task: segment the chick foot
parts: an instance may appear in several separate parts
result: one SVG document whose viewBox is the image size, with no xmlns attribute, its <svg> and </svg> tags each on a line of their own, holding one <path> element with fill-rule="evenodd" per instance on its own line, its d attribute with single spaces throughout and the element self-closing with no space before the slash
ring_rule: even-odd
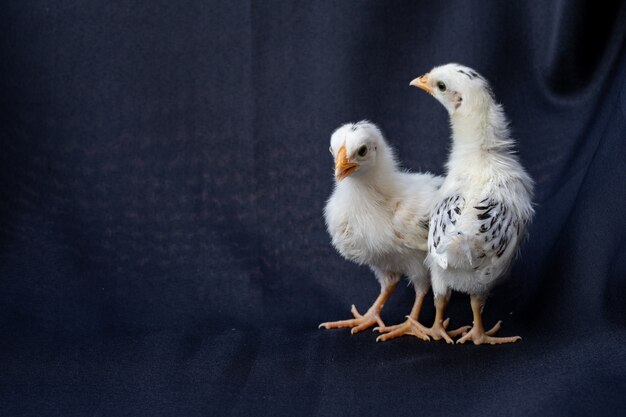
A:
<svg viewBox="0 0 626 417">
<path fill-rule="evenodd" d="M 405 322 L 397 325 L 389 326 L 380 326 L 372 329 L 381 333 L 384 333 L 376 338 L 376 342 L 389 340 L 406 335 L 414 336 L 422 340 L 426 341 L 430 340 L 429 336 L 423 331 L 423 326 L 417 321 L 419 317 L 425 295 L 427 290 L 422 289 L 420 290 L 416 289 L 416 295 L 414 304 L 410 314 Z"/>
<path fill-rule="evenodd" d="M 377 324 L 380 326 L 384 327 L 385 325 L 380 316 L 380 311 L 373 306 L 365 314 L 361 315 L 353 304 L 351 309 L 354 319 L 352 319 L 323 323 L 318 326 L 321 328 L 329 329 L 346 328 L 352 328 L 351 333 L 355 334 Z"/>
<path fill-rule="evenodd" d="M 448 318 L 443 321 L 439 320 L 435 320 L 434 324 L 429 328 L 424 327 L 422 324 L 416 321 L 409 316 L 407 320 L 411 321 L 414 326 L 418 326 L 422 329 L 420 330 L 434 340 L 440 340 L 442 339 L 446 341 L 446 343 L 450 344 L 454 343 L 452 338 L 467 333 L 471 326 L 464 326 L 460 328 L 453 330 L 447 330 L 449 323 L 450 319 Z"/>
<path fill-rule="evenodd" d="M 449 324 L 449 319 L 447 319 L 441 324 L 435 324 L 431 327 L 427 328 L 417 321 L 412 318 L 407 316 L 407 320 L 401 324 L 387 327 L 385 326 L 372 329 L 384 334 L 377 337 L 376 341 L 387 341 L 405 335 L 411 335 L 425 341 L 444 339 L 448 343 L 453 343 L 452 337 L 467 333 L 471 326 L 464 326 L 458 329 L 451 331 L 446 331 Z"/>
<path fill-rule="evenodd" d="M 424 327 L 416 321 L 407 316 L 407 320 L 403 323 L 391 326 L 380 326 L 373 329 L 374 331 L 378 331 L 381 335 L 377 337 L 376 342 L 389 340 L 406 335 L 414 336 L 425 341 L 429 341 L 430 337 L 423 331 Z"/>
<path fill-rule="evenodd" d="M 485 332 L 481 322 L 480 325 L 474 325 L 471 330 L 458 340 L 457 343 L 462 344 L 468 341 L 473 341 L 475 345 L 486 344 L 500 344 L 513 343 L 522 339 L 520 336 L 504 337 L 493 337 L 501 329 L 501 321 L 498 321 L 494 327 L 488 331 Z"/>
<path fill-rule="evenodd" d="M 323 323 L 319 325 L 319 328 L 331 329 L 352 327 L 351 333 L 355 334 L 377 324 L 384 327 L 385 325 L 380 316 L 380 313 L 384 305 L 396 288 L 397 282 L 395 282 L 383 287 L 380 294 L 365 314 L 361 315 L 353 304 L 351 310 L 354 319 L 343 320 L 339 321 Z"/>
<path fill-rule="evenodd" d="M 378 336 L 377 341 L 384 341 L 405 335 L 413 335 L 425 341 L 444 339 L 449 344 L 454 343 L 452 338 L 465 333 L 470 329 L 470 326 L 465 326 L 455 330 L 449 331 L 447 330 L 449 323 L 449 318 L 443 320 L 444 312 L 448 302 L 448 297 L 440 295 L 435 296 L 435 301 L 436 313 L 434 322 L 432 326 L 428 328 L 421 324 L 418 320 L 425 293 L 417 293 L 416 300 L 413 308 L 405 323 L 395 326 L 378 328 L 374 329 L 386 334 Z"/>
<path fill-rule="evenodd" d="M 501 329 L 501 321 L 497 322 L 495 326 L 488 331 L 484 331 L 484 326 L 482 318 L 482 312 L 485 302 L 484 298 L 478 295 L 470 295 L 470 301 L 474 319 L 473 326 L 470 331 L 458 340 L 457 343 L 462 344 L 468 341 L 473 341 L 475 345 L 486 344 L 497 344 L 514 343 L 522 338 L 518 336 L 506 337 L 493 337 Z"/>
<path fill-rule="evenodd" d="M 421 324 L 418 320 L 426 291 L 417 291 L 415 302 L 410 315 L 406 316 L 407 320 L 405 322 L 398 325 L 388 327 L 384 326 L 373 329 L 382 333 L 376 340 L 376 342 L 390 340 L 405 335 L 411 335 L 425 341 L 445 339 L 449 343 L 453 343 L 451 338 L 468 331 L 469 325 L 453 331 L 446 331 L 449 324 L 449 319 L 441 320 L 442 319 L 446 303 L 445 299 L 440 298 L 436 300 L 437 313 L 435 321 L 432 327 L 427 328 Z"/>
</svg>

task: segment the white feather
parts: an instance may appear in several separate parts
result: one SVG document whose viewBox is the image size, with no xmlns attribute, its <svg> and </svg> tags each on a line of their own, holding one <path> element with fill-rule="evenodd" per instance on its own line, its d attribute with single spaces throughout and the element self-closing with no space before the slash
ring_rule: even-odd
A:
<svg viewBox="0 0 626 417">
<path fill-rule="evenodd" d="M 382 286 L 398 280 L 401 275 L 406 275 L 417 289 L 426 291 L 429 286 L 428 272 L 424 264 L 427 246 L 427 226 L 436 191 L 443 179 L 429 174 L 414 174 L 400 171 L 393 152 L 376 126 L 365 121 L 354 124 L 346 124 L 335 131 L 331 138 L 331 151 L 335 157 L 342 146 L 346 147 L 347 155 L 359 159 L 354 153 L 364 144 L 370 146 L 368 157 L 360 162 L 359 168 L 345 179 L 336 182 L 335 188 L 326 205 L 324 213 L 328 231 L 332 238 L 332 244 L 343 257 L 354 262 L 370 266 Z"/>
<path fill-rule="evenodd" d="M 439 191 L 430 225 L 428 263 L 432 272 L 433 289 L 436 294 L 445 294 L 451 289 L 472 294 L 486 294 L 494 283 L 507 272 L 515 256 L 533 214 L 532 202 L 533 182 L 520 163 L 513 149 L 514 141 L 510 136 L 506 118 L 501 106 L 496 103 L 487 82 L 472 69 L 455 64 L 434 68 L 429 74 L 429 79 L 434 85 L 441 80 L 446 86 L 443 92 L 433 87 L 435 97 L 445 106 L 450 115 L 453 145 L 447 164 L 447 175 Z M 462 97 L 459 106 L 452 103 Z"/>
</svg>

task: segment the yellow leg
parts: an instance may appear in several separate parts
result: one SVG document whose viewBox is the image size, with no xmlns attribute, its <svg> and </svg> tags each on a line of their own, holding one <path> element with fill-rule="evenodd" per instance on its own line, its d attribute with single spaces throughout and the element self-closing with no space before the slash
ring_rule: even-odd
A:
<svg viewBox="0 0 626 417">
<path fill-rule="evenodd" d="M 449 319 L 444 319 L 444 315 L 449 299 L 450 298 L 440 295 L 435 297 L 436 316 L 433 325 L 429 328 L 423 328 L 423 331 L 435 340 L 439 340 L 443 339 L 449 344 L 453 343 L 451 337 L 455 337 L 466 332 L 469 328 L 469 326 L 465 326 L 455 330 L 447 331 L 447 328 L 449 324 Z M 414 321 L 414 324 L 424 327 L 419 323 Z"/>
<path fill-rule="evenodd" d="M 471 295 L 471 306 L 473 314 L 473 328 L 456 342 L 462 344 L 468 341 L 472 341 L 477 345 L 486 343 L 493 344 L 497 344 L 512 343 L 522 339 L 518 336 L 506 337 L 493 337 L 500 329 L 501 325 L 501 321 L 497 322 L 495 326 L 488 331 L 485 331 L 482 316 L 482 312 L 485 302 L 483 297 Z"/>
<path fill-rule="evenodd" d="M 376 341 L 386 341 L 404 335 L 412 335 L 426 341 L 432 339 L 437 340 L 444 339 L 448 343 L 453 343 L 451 337 L 455 337 L 467 331 L 469 326 L 464 327 L 451 331 L 446 330 L 449 324 L 449 319 L 443 319 L 448 300 L 445 296 L 435 296 L 436 317 L 432 327 L 427 328 L 418 321 L 423 301 L 425 294 L 416 294 L 416 300 L 410 315 L 404 323 L 394 326 L 373 329 L 385 334 L 378 337 Z"/>
<path fill-rule="evenodd" d="M 411 335 L 426 341 L 431 340 L 419 327 L 414 325 L 409 319 L 410 318 L 417 322 L 422 308 L 425 293 L 421 292 L 417 292 L 414 304 L 410 314 L 405 322 L 397 325 L 389 326 L 382 326 L 374 328 L 374 331 L 378 331 L 383 334 L 377 337 L 376 341 L 386 341 L 405 335 Z"/>
<path fill-rule="evenodd" d="M 365 314 L 361 315 L 353 304 L 351 310 L 354 318 L 352 319 L 330 322 L 326 322 L 319 325 L 320 328 L 330 329 L 343 328 L 352 328 L 351 333 L 354 334 L 366 329 L 377 324 L 380 326 L 386 326 L 379 315 L 384 305 L 394 291 L 397 285 L 397 281 L 396 283 L 389 285 L 383 289 L 378 297 Z"/>
</svg>

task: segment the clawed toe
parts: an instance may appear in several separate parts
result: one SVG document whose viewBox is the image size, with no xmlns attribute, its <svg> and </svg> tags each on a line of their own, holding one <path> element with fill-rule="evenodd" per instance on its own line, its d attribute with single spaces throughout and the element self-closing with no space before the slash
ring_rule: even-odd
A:
<svg viewBox="0 0 626 417">
<path fill-rule="evenodd" d="M 423 326 L 413 319 L 409 318 L 410 321 L 416 325 L 421 327 L 422 332 L 427 335 L 434 340 L 439 340 L 443 339 L 449 344 L 453 343 L 453 341 L 448 333 L 446 329 L 449 324 L 449 319 L 443 320 L 445 321 L 435 322 L 429 329 Z"/>
<path fill-rule="evenodd" d="M 502 321 L 498 321 L 490 330 L 485 333 L 485 334 L 489 336 L 493 336 L 501 329 L 501 325 Z M 470 326 L 468 326 L 466 327 L 470 328 Z"/>
<path fill-rule="evenodd" d="M 420 339 L 425 341 L 429 341 L 431 339 L 421 331 L 420 327 L 424 327 L 416 321 L 407 319 L 405 322 L 397 325 L 386 327 L 380 327 L 373 329 L 380 331 L 381 335 L 377 337 L 376 342 L 385 341 L 400 337 L 405 335 L 409 335 L 414 336 Z"/>
<path fill-rule="evenodd" d="M 373 329 L 373 331 L 376 331 L 380 333 L 385 333 L 393 331 L 403 327 L 404 325 L 404 323 L 401 324 L 389 326 L 378 326 Z"/>
<path fill-rule="evenodd" d="M 384 323 L 380 317 L 379 313 L 370 309 L 364 315 L 360 314 L 356 307 L 352 304 L 351 311 L 354 318 L 352 319 L 330 322 L 326 322 L 319 325 L 319 328 L 332 329 L 347 328 L 351 328 L 351 334 L 355 334 L 368 328 L 377 325 L 381 327 L 385 327 Z"/>
<path fill-rule="evenodd" d="M 456 342 L 459 344 L 464 344 L 465 342 L 472 341 L 475 345 L 486 344 L 501 344 L 514 343 L 522 339 L 520 336 L 503 337 L 493 337 L 501 329 L 501 321 L 499 321 L 493 328 L 485 332 L 482 327 L 473 327 Z"/>
</svg>

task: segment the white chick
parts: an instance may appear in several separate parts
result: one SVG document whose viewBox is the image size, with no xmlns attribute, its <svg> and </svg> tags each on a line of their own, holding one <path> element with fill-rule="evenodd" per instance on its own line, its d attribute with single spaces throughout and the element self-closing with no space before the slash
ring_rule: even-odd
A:
<svg viewBox="0 0 626 417">
<path fill-rule="evenodd" d="M 488 293 L 495 283 L 507 273 L 516 255 L 534 211 L 532 207 L 533 181 L 521 165 L 514 151 L 514 141 L 510 136 L 507 122 L 502 106 L 498 104 L 486 80 L 472 69 L 456 64 L 450 64 L 434 68 L 431 72 L 413 80 L 410 84 L 431 93 L 446 109 L 450 116 L 453 143 L 447 166 L 447 175 L 440 189 L 437 203 L 430 221 L 427 264 L 431 270 L 436 310 L 435 327 L 441 328 L 444 311 L 450 297 L 450 289 L 470 294 L 474 325 L 457 343 L 472 341 L 476 344 L 486 343 L 495 344 L 515 342 L 521 337 L 493 337 L 500 328 L 500 321 L 490 331 L 485 331 L 481 315 Z"/>
<path fill-rule="evenodd" d="M 428 271 L 424 264 L 427 246 L 428 223 L 436 191 L 442 182 L 442 178 L 427 174 L 414 174 L 400 171 L 393 152 L 376 126 L 366 121 L 344 124 L 332 134 L 330 150 L 335 160 L 335 188 L 325 208 L 325 221 L 334 246 L 343 257 L 356 263 L 368 265 L 373 271 L 381 286 L 381 293 L 365 314 L 360 314 L 352 304 L 353 319 L 323 323 L 319 326 L 329 329 L 350 327 L 353 334 L 378 324 L 378 331 L 391 332 L 381 336 L 376 340 L 385 340 L 405 334 L 410 334 L 429 341 L 428 335 L 411 322 L 387 328 L 379 315 L 402 275 L 406 275 L 414 287 L 416 294 L 415 304 L 410 317 L 417 323 L 423 300 L 430 287 Z"/>
</svg>

